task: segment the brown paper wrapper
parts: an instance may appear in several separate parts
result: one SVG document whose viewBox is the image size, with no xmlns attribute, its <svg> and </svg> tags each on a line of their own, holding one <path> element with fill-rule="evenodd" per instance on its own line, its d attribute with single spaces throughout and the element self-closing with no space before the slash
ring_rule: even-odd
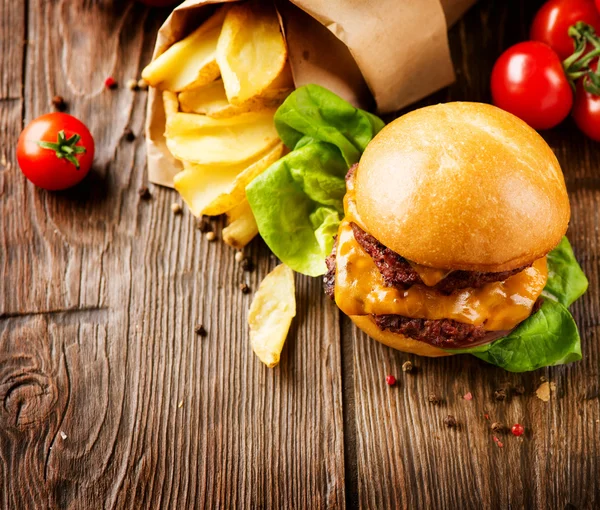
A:
<svg viewBox="0 0 600 510">
<path fill-rule="evenodd" d="M 276 4 L 288 46 L 289 58 L 296 87 L 311 83 L 322 85 L 357 106 L 385 113 L 397 110 L 430 94 L 454 81 L 454 73 L 447 40 L 447 30 L 476 0 L 344 0 L 277 0 Z M 174 175 L 183 169 L 181 165 L 168 151 L 164 137 L 165 118 L 161 94 L 152 88 L 149 93 L 146 129 L 149 181 L 172 188 Z M 187 0 L 173 11 L 159 31 L 154 54 L 154 58 L 196 28 L 214 10 L 214 5 L 233 0 Z"/>
</svg>

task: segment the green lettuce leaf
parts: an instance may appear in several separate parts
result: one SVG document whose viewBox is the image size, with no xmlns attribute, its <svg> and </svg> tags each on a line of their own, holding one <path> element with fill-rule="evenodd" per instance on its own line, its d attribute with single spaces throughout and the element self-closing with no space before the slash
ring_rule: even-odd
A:
<svg viewBox="0 0 600 510">
<path fill-rule="evenodd" d="M 567 308 L 587 290 L 588 282 L 574 255 L 568 239 L 564 236 L 560 243 L 548 256 L 548 281 L 542 294 L 547 298 L 537 312 L 523 322 L 507 336 L 488 344 L 465 349 L 452 349 L 452 353 L 466 353 L 471 354 L 489 363 L 513 372 L 522 372 L 535 370 L 542 367 L 563 364 L 580 360 L 581 356 L 580 338 L 575 321 Z"/>
<path fill-rule="evenodd" d="M 544 296 L 555 300 L 567 307 L 584 294 L 588 287 L 588 281 L 577 261 L 575 257 L 571 245 L 565 235 L 557 247 L 548 254 L 548 280 L 543 293 Z"/>
<path fill-rule="evenodd" d="M 354 107 L 328 90 L 316 85 L 308 85 L 295 90 L 279 108 L 275 115 L 275 124 L 281 138 L 292 151 L 275 163 L 247 186 L 246 193 L 261 235 L 273 253 L 295 271 L 312 276 L 319 276 L 326 272 L 325 259 L 332 249 L 335 234 L 343 215 L 343 197 L 345 193 L 345 175 L 349 167 L 358 161 L 367 144 L 384 125 L 380 119 L 369 113 Z"/>
<path fill-rule="evenodd" d="M 512 372 L 522 372 L 535 370 L 542 367 L 564 364 L 580 360 L 582 356 L 581 351 L 580 339 L 576 324 L 567 308 L 558 302 L 551 300 L 546 300 L 538 311 L 522 323 L 507 336 L 489 344 L 459 351 L 472 354 L 487 362 Z"/>
<path fill-rule="evenodd" d="M 317 276 L 326 272 L 325 259 L 332 249 L 334 236 L 343 215 L 342 199 L 345 193 L 345 174 L 347 170 L 346 163 L 336 148 L 329 144 L 317 142 L 308 144 L 290 153 L 278 161 L 249 184 L 246 189 L 246 194 L 258 224 L 261 235 L 269 247 L 281 260 L 295 271 L 312 276 Z M 307 172 L 307 162 L 311 163 Z"/>
</svg>

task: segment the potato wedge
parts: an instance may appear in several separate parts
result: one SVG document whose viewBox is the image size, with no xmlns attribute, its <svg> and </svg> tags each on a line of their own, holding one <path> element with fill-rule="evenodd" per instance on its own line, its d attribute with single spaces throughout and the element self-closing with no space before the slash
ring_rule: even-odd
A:
<svg viewBox="0 0 600 510">
<path fill-rule="evenodd" d="M 254 297 L 250 307 L 248 321 L 250 328 L 250 337 L 252 349 L 259 359 L 268 367 L 275 367 L 279 362 L 282 349 L 290 328 L 292 320 L 296 313 L 295 287 L 293 271 L 288 266 L 281 264 L 268 274 L 261 283 Z"/>
<path fill-rule="evenodd" d="M 209 165 L 195 165 L 184 161 L 184 170 L 178 173 L 174 177 L 174 186 L 190 209 L 195 216 L 200 217 L 207 205 L 211 203 L 222 194 L 227 193 L 230 189 L 232 183 L 236 178 L 246 167 L 245 163 L 234 165 L 216 167 Z"/>
<path fill-rule="evenodd" d="M 175 43 L 148 65 L 142 72 L 142 76 L 150 85 L 160 89 L 178 92 L 212 82 L 221 75 L 216 59 L 216 49 L 222 26 L 227 10 L 227 5 L 220 8 L 197 29 L 185 38 Z"/>
<path fill-rule="evenodd" d="M 283 156 L 284 148 L 284 144 L 280 142 L 260 159 L 243 169 L 234 179 L 227 190 L 214 198 L 212 202 L 205 207 L 203 214 L 210 215 L 220 215 L 230 210 L 246 199 L 245 188 L 250 182 Z"/>
<path fill-rule="evenodd" d="M 245 113 L 252 109 L 248 106 L 238 106 L 230 104 L 225 93 L 223 81 L 219 79 L 211 83 L 204 86 L 185 91 L 179 94 L 179 100 L 181 105 L 182 111 L 192 113 L 207 115 L 213 118 L 226 118 Z"/>
<path fill-rule="evenodd" d="M 227 97 L 231 104 L 240 105 L 262 93 L 277 79 L 284 69 L 287 59 L 287 49 L 274 6 L 258 0 L 252 0 L 231 6 L 225 17 L 217 46 L 216 57 L 222 76 Z"/>
<path fill-rule="evenodd" d="M 280 141 L 273 122 L 274 109 L 265 111 L 246 113 L 238 116 L 222 119 L 213 119 L 207 116 L 185 113 L 177 113 L 166 125 L 166 143 L 173 156 L 178 159 L 201 165 L 229 165 L 251 161 L 272 148 Z"/>
<path fill-rule="evenodd" d="M 228 212 L 229 225 L 222 230 L 223 241 L 230 246 L 238 250 L 244 248 L 259 232 L 253 213 L 247 200 L 244 201 Z"/>
<path fill-rule="evenodd" d="M 179 111 L 179 102 L 176 94 L 170 91 L 163 91 L 162 95 L 163 99 L 163 103 L 165 112 L 166 122 L 168 123 Z"/>
</svg>

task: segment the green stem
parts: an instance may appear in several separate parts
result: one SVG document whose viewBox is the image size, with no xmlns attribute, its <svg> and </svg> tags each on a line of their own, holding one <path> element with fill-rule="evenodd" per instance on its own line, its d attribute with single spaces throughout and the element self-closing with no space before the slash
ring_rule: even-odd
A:
<svg viewBox="0 0 600 510">
<path fill-rule="evenodd" d="M 76 155 L 86 153 L 87 151 L 85 147 L 76 145 L 82 137 L 78 134 L 74 134 L 67 139 L 64 130 L 62 130 L 58 133 L 57 142 L 39 141 L 37 142 L 39 146 L 45 149 L 52 150 L 54 151 L 57 158 L 61 159 L 65 159 L 74 165 L 78 171 L 80 169 L 80 165 Z"/>
</svg>

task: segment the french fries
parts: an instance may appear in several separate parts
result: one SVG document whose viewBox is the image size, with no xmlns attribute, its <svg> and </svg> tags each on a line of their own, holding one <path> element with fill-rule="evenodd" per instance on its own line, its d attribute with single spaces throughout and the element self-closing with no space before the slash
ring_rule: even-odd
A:
<svg viewBox="0 0 600 510">
<path fill-rule="evenodd" d="M 260 100 L 262 95 L 280 76 L 285 69 L 287 58 L 287 47 L 281 31 L 274 7 L 258 0 L 251 0 L 233 6 L 227 11 L 217 46 L 216 57 L 223 81 L 227 98 L 231 104 L 237 105 Z"/>
<path fill-rule="evenodd" d="M 264 111 L 246 113 L 238 116 L 221 119 L 213 119 L 206 116 L 184 113 L 178 113 L 167 123 L 165 135 L 167 146 L 175 158 L 201 165 L 224 165 L 247 162 L 274 147 L 279 141 L 278 135 L 273 122 L 274 110 L 262 110 Z"/>
<path fill-rule="evenodd" d="M 294 88 L 285 42 L 274 7 L 258 0 L 251 0 L 221 7 L 196 30 L 169 48 L 144 69 L 142 76 L 152 86 L 162 91 L 166 122 L 165 133 L 166 145 L 174 157 L 183 163 L 184 170 L 174 176 L 174 186 L 195 216 L 228 214 L 229 223 L 222 233 L 223 241 L 237 249 L 244 248 L 259 232 L 244 189 L 254 179 L 283 156 L 285 148 L 278 136 L 273 120 L 275 110 Z"/>
<path fill-rule="evenodd" d="M 162 95 L 163 99 L 163 104 L 165 112 L 166 121 L 167 125 L 172 118 L 178 113 L 179 109 L 179 103 L 177 95 L 173 92 L 169 91 L 163 91 Z"/>
<path fill-rule="evenodd" d="M 205 115 L 214 118 L 226 118 L 245 113 L 251 110 L 250 105 L 242 106 L 233 105 L 229 103 L 224 88 L 223 81 L 220 79 L 204 86 L 185 91 L 179 94 L 179 99 L 181 106 L 183 112 L 195 113 Z"/>
<path fill-rule="evenodd" d="M 175 43 L 145 68 L 142 73 L 142 77 L 152 86 L 162 90 L 169 90 L 173 92 L 178 92 L 209 83 L 219 77 L 220 70 L 216 60 L 216 48 L 228 7 L 224 6 L 219 9 L 195 31 L 182 40 Z"/>
<path fill-rule="evenodd" d="M 228 214 L 229 225 L 223 229 L 222 233 L 223 241 L 230 246 L 239 250 L 245 247 L 258 233 L 258 227 L 248 201 L 245 200 L 229 211 Z"/>
<path fill-rule="evenodd" d="M 270 151 L 260 159 L 244 169 L 235 176 L 227 190 L 223 192 L 219 195 L 204 209 L 203 214 L 210 215 L 220 215 L 230 210 L 246 199 L 245 188 L 250 182 L 283 156 L 284 145 L 280 142 Z"/>
<path fill-rule="evenodd" d="M 292 320 L 296 314 L 295 288 L 293 271 L 285 265 L 281 264 L 268 274 L 261 283 L 254 297 L 250 308 L 248 320 L 250 328 L 250 337 L 252 349 L 260 360 L 268 367 L 275 367 L 279 362 L 282 349 L 290 328 Z"/>
<path fill-rule="evenodd" d="M 236 178 L 246 167 L 246 163 L 221 166 L 217 171 L 213 165 L 195 165 L 188 162 L 184 162 L 184 170 L 175 175 L 174 180 L 174 186 L 190 209 L 195 216 L 199 217 L 204 213 L 207 206 L 212 203 L 220 196 L 230 192 L 232 183 Z"/>
</svg>

